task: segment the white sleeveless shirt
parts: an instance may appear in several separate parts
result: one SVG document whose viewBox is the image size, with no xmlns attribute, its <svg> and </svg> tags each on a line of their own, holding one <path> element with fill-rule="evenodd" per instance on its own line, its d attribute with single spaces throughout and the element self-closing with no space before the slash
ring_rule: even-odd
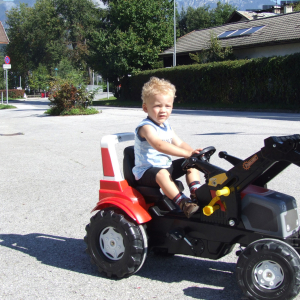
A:
<svg viewBox="0 0 300 300">
<path fill-rule="evenodd" d="M 173 132 L 170 125 L 168 121 L 164 122 L 163 126 L 159 126 L 153 122 L 150 118 L 146 118 L 139 124 L 135 131 L 136 134 L 135 139 L 134 151 L 135 153 L 135 166 L 132 170 L 136 180 L 139 180 L 143 175 L 145 171 L 152 167 L 167 168 L 171 167 L 172 160 L 171 156 L 163 153 L 156 150 L 148 143 L 146 139 L 139 136 L 138 132 L 141 127 L 145 125 L 150 125 L 154 127 L 157 132 L 159 138 L 163 141 L 170 143 L 172 143 Z"/>
</svg>

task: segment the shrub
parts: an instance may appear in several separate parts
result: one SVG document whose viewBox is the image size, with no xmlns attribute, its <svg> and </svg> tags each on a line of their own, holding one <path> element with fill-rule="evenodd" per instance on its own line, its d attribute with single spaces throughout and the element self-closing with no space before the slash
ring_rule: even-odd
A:
<svg viewBox="0 0 300 300">
<path fill-rule="evenodd" d="M 177 90 L 175 103 L 202 104 L 215 104 L 231 106 L 238 105 L 241 103 L 252 106 L 261 106 L 263 105 L 274 108 L 278 108 L 299 109 L 300 89 L 299 81 L 300 73 L 300 53 L 296 54 L 276 57 L 239 60 L 182 66 L 141 72 L 139 74 L 124 78 L 122 82 L 121 97 L 123 99 L 135 101 L 141 101 L 141 90 L 144 83 L 148 81 L 151 76 L 156 76 L 160 78 L 165 78 L 175 85 Z"/>
<path fill-rule="evenodd" d="M 25 90 L 9 89 L 8 92 L 8 96 L 10 99 L 14 99 L 23 98 L 24 96 Z M 3 98 L 6 98 L 6 90 L 4 89 L 5 90 L 0 90 L 0 98 L 1 96 L 1 92 L 3 92 Z"/>
<path fill-rule="evenodd" d="M 55 111 L 59 114 L 64 111 L 69 111 L 76 108 L 85 108 L 92 104 L 93 99 L 96 92 L 96 89 L 92 92 L 87 92 L 84 87 L 77 88 L 71 83 L 67 81 L 62 82 L 56 81 L 50 82 L 50 92 L 49 96 L 50 104 L 49 104 L 53 109 Z"/>
</svg>

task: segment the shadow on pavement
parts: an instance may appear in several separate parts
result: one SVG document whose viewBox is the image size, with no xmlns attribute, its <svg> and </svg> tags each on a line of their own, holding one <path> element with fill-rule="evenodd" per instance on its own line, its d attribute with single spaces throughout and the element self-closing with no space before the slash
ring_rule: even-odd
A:
<svg viewBox="0 0 300 300">
<path fill-rule="evenodd" d="M 27 235 L 11 234 L 0 234 L 0 247 L 3 246 L 19 251 L 36 258 L 41 263 L 59 268 L 90 275 L 99 276 L 99 272 L 91 264 L 88 257 L 85 253 L 85 244 L 83 240 L 50 235 L 38 233 L 32 233 Z"/>
<path fill-rule="evenodd" d="M 221 299 L 240 300 L 242 299 L 243 295 L 237 283 L 235 272 L 236 264 L 217 261 L 196 259 L 192 257 L 184 256 L 179 256 L 167 257 L 156 255 L 152 253 L 148 256 L 144 265 L 136 275 L 158 281 L 169 283 L 185 281 L 190 282 L 190 287 L 183 290 L 185 295 L 196 299 L 211 300 Z"/>
<path fill-rule="evenodd" d="M 49 100 L 45 99 L 43 100 L 33 100 L 35 101 L 31 100 L 9 100 L 9 104 L 18 104 L 35 105 L 35 106 L 42 105 L 47 105 L 51 102 Z"/>
<path fill-rule="evenodd" d="M 185 295 L 197 299 L 223 299 L 240 300 L 243 295 L 237 284 L 235 276 L 235 263 L 225 263 L 225 262 L 196 259 L 192 257 L 180 256 L 167 257 L 156 255 L 150 252 L 144 265 L 141 269 L 135 276 L 168 283 L 187 281 L 192 285 L 184 290 Z M 0 234 L 0 246 L 16 250 L 35 258 L 42 263 L 51 266 L 93 276 L 107 278 L 104 274 L 99 273 L 96 266 L 91 264 L 89 257 L 85 252 L 86 245 L 82 239 L 69 238 L 38 233 L 32 233 L 27 235 L 11 234 Z M 110 280 L 118 280 L 115 277 Z"/>
</svg>

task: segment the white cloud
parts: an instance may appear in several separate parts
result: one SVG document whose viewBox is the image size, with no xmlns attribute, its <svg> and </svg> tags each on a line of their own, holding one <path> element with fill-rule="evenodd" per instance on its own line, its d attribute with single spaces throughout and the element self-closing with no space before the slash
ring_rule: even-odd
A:
<svg viewBox="0 0 300 300">
<path fill-rule="evenodd" d="M 13 7 L 16 7 L 16 4 L 13 2 L 4 2 L 3 4 L 5 8 L 5 10 L 9 10 Z"/>
<path fill-rule="evenodd" d="M 106 7 L 101 0 L 93 0 L 94 3 L 97 4 L 102 8 Z"/>
</svg>

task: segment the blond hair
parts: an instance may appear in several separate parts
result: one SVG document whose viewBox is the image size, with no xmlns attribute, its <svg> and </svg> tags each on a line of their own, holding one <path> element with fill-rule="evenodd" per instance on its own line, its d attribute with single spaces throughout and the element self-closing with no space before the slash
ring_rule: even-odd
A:
<svg viewBox="0 0 300 300">
<path fill-rule="evenodd" d="M 142 89 L 142 99 L 144 104 L 148 98 L 155 95 L 160 94 L 171 94 L 174 99 L 175 97 L 176 89 L 174 85 L 169 82 L 169 81 L 164 79 L 160 79 L 156 77 L 151 77 L 149 81 L 145 83 Z"/>
</svg>

